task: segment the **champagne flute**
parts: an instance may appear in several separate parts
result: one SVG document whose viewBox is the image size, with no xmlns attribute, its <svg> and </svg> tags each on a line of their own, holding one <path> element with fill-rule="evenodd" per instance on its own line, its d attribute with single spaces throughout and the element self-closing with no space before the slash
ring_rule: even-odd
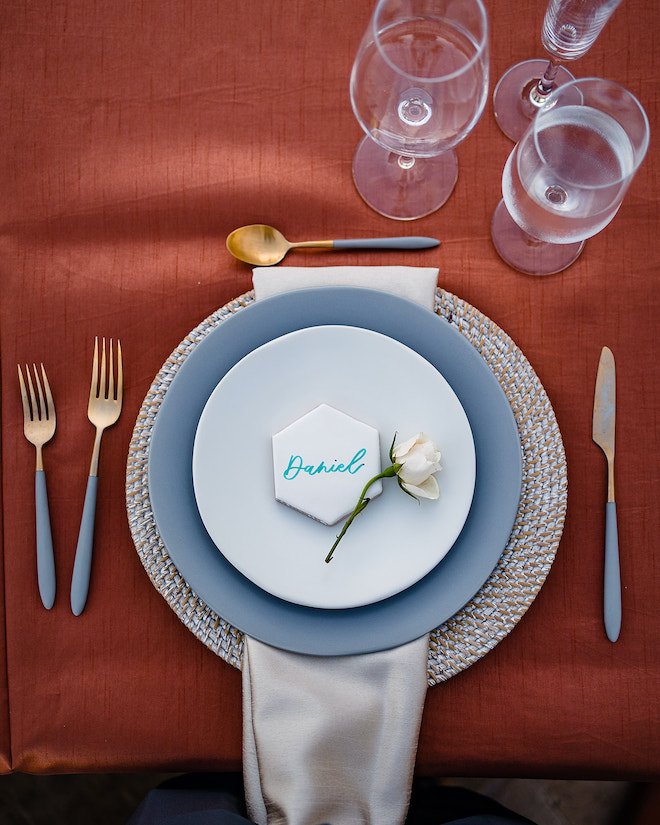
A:
<svg viewBox="0 0 660 825">
<path fill-rule="evenodd" d="M 457 177 L 457 161 L 453 147 L 466 137 L 484 111 L 488 88 L 488 22 L 482 0 L 379 0 L 363 38 L 353 65 L 350 84 L 351 103 L 356 117 L 366 134 L 356 151 L 353 163 L 353 178 L 360 195 L 377 212 L 393 219 L 410 220 L 432 213 L 445 202 L 453 190 Z"/>
<path fill-rule="evenodd" d="M 549 56 L 549 60 L 540 59 L 524 61 L 510 68 L 502 77 L 496 87 L 493 100 L 495 117 L 502 131 L 517 142 L 538 110 L 555 87 L 575 79 L 570 71 L 562 65 L 562 61 L 572 61 L 581 57 L 590 49 L 608 20 L 622 0 L 550 0 L 545 13 L 542 30 L 542 43 Z"/>
<path fill-rule="evenodd" d="M 635 173 L 644 158 L 649 142 L 649 123 L 642 106 L 630 92 L 617 84 L 597 78 L 584 78 L 559 86 L 550 95 L 507 160 L 502 179 L 503 199 L 495 209 L 491 226 L 492 239 L 499 255 L 513 267 L 528 274 L 545 275 L 561 271 L 575 261 L 584 246 L 584 240 L 598 233 L 608 225 L 618 210 Z"/>
</svg>

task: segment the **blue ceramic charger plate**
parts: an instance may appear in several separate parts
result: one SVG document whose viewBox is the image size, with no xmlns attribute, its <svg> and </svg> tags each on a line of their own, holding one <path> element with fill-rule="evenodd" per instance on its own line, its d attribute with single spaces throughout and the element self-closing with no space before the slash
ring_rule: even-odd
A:
<svg viewBox="0 0 660 825">
<path fill-rule="evenodd" d="M 316 655 L 342 655 L 364 653 L 394 647 L 416 638 L 445 622 L 467 603 L 490 576 L 509 538 L 519 504 L 522 474 L 521 448 L 516 422 L 502 388 L 477 350 L 447 321 L 413 302 L 379 291 L 348 287 L 328 287 L 291 292 L 253 303 L 226 318 L 196 345 L 179 367 L 163 399 L 151 435 L 148 469 L 149 497 L 158 532 L 174 564 L 190 586 L 212 610 L 242 632 L 281 649 Z M 334 324 L 360 327 L 387 335 L 419 353 L 443 375 L 458 397 L 470 422 L 475 444 L 477 471 L 473 503 L 463 530 L 445 558 L 418 583 L 387 599 L 360 607 L 336 610 L 306 607 L 279 599 L 253 584 L 225 559 L 205 529 L 196 506 L 192 475 L 192 454 L 198 422 L 211 393 L 229 370 L 255 348 L 297 329 Z M 236 513 L 236 518 L 249 517 L 249 506 L 244 514 Z"/>
</svg>

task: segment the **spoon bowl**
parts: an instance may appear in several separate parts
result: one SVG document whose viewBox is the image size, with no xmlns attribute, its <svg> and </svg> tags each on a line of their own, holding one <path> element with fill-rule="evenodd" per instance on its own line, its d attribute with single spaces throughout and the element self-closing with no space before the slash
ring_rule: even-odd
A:
<svg viewBox="0 0 660 825">
<path fill-rule="evenodd" d="M 425 249 L 438 246 L 440 241 L 432 238 L 414 237 L 310 241 L 291 243 L 275 228 L 262 224 L 254 224 L 241 227 L 231 232 L 226 241 L 227 250 L 237 259 L 256 266 L 271 266 L 280 262 L 291 249 L 308 248 L 345 248 Z"/>
<path fill-rule="evenodd" d="M 270 266 L 280 262 L 294 245 L 288 242 L 286 238 L 276 229 L 270 226 L 262 224 L 255 224 L 241 227 L 233 231 L 228 237 L 226 243 L 228 249 L 234 257 L 246 263 L 259 266 Z"/>
</svg>

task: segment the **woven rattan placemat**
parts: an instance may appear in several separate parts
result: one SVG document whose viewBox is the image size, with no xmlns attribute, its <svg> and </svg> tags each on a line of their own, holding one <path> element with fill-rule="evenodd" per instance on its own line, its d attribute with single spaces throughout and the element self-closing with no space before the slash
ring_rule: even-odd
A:
<svg viewBox="0 0 660 825">
<path fill-rule="evenodd" d="M 504 389 L 518 425 L 523 455 L 523 471 L 521 500 L 510 538 L 495 569 L 480 590 L 458 613 L 431 633 L 428 663 L 429 685 L 448 680 L 487 653 L 512 630 L 536 597 L 552 565 L 562 533 L 566 510 L 567 480 L 565 456 L 560 432 L 548 396 L 525 356 L 496 324 L 463 300 L 443 290 L 436 291 L 436 311 L 463 334 L 480 353 Z M 138 415 L 130 445 L 127 466 L 126 490 L 128 521 L 137 551 L 152 583 L 186 627 L 212 651 L 240 670 L 243 638 L 240 632 L 219 616 L 196 595 L 175 566 L 160 538 L 150 503 L 147 476 L 151 432 L 162 400 L 180 365 L 203 338 L 230 315 L 241 310 L 255 299 L 250 291 L 210 315 L 184 339 L 167 360 L 152 383 Z"/>
</svg>

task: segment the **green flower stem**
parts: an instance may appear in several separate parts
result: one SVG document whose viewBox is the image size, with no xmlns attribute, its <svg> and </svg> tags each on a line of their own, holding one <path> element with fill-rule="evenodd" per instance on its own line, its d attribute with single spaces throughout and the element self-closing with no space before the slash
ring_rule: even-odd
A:
<svg viewBox="0 0 660 825">
<path fill-rule="evenodd" d="M 353 511 L 344 524 L 342 529 L 324 561 L 328 564 L 332 559 L 334 551 L 344 535 L 356 516 L 364 510 L 369 503 L 371 499 L 366 498 L 366 493 L 372 484 L 381 479 L 396 476 L 403 465 L 400 463 L 395 463 L 385 470 L 368 481 L 363 490 Z"/>
</svg>

